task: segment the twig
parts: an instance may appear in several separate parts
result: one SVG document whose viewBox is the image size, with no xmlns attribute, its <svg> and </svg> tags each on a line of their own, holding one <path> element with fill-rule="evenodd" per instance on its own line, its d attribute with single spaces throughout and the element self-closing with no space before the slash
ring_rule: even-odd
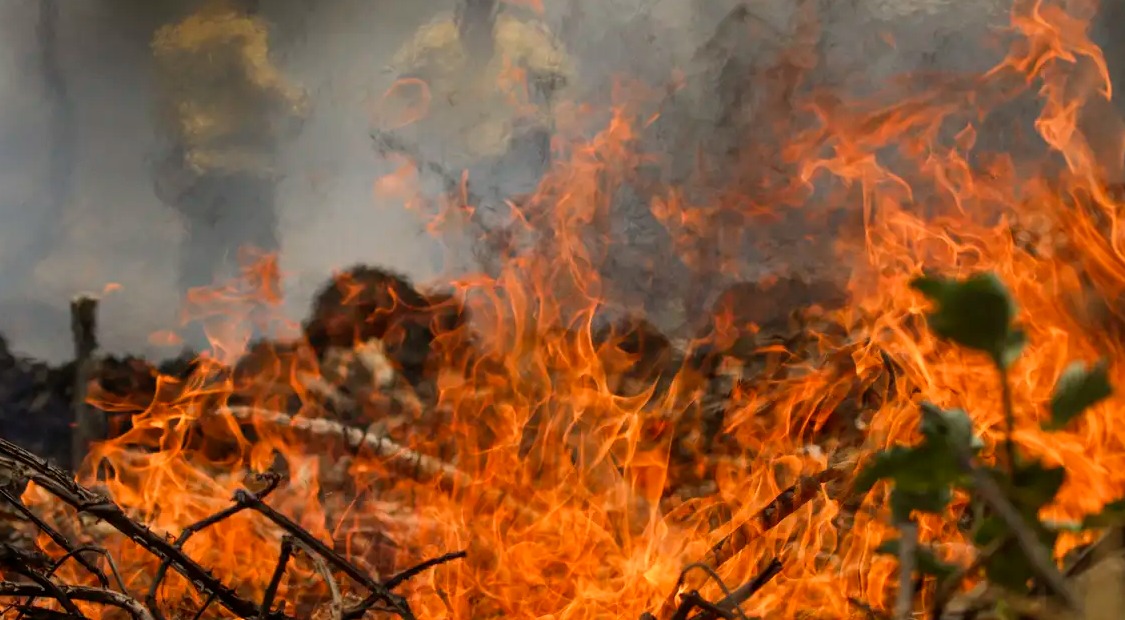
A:
<svg viewBox="0 0 1125 620">
<path fill-rule="evenodd" d="M 439 565 L 467 557 L 467 551 L 459 551 L 450 553 L 424 561 L 393 576 L 384 582 L 383 585 L 387 590 L 393 590 L 403 583 L 423 572 Z"/>
<path fill-rule="evenodd" d="M 853 466 L 848 465 L 830 468 L 812 476 L 803 477 L 795 484 L 778 495 L 749 520 L 737 528 L 718 542 L 712 549 L 712 561 L 715 566 L 721 566 L 736 555 L 757 537 L 768 531 L 816 497 L 822 485 L 844 479 Z"/>
<path fill-rule="evenodd" d="M 798 482 L 781 493 L 767 504 L 745 523 L 741 524 L 711 548 L 713 566 L 721 566 L 736 555 L 755 539 L 771 529 L 814 498 L 822 485 L 845 479 L 854 468 L 853 464 L 845 462 L 835 464 L 829 468 L 812 476 L 802 477 Z M 666 600 L 657 616 L 667 616 L 675 607 L 675 594 Z"/>
<path fill-rule="evenodd" d="M 694 590 L 680 597 L 683 601 L 680 608 L 675 616 L 673 616 L 674 620 L 686 620 L 688 612 L 696 608 L 703 610 L 704 613 L 695 617 L 716 617 L 725 620 L 736 620 L 738 617 L 734 612 L 721 608 L 702 597 L 698 591 Z"/>
<path fill-rule="evenodd" d="M 1000 536 L 984 548 L 980 550 L 972 562 L 967 566 L 958 570 L 953 574 L 941 581 L 935 593 L 931 616 L 933 620 L 940 620 L 946 606 L 949 602 L 958 587 L 965 578 L 976 571 L 996 553 L 1006 543 L 1010 540 L 1010 536 Z"/>
<path fill-rule="evenodd" d="M 66 593 L 62 591 L 58 585 L 32 568 L 36 562 L 36 558 L 25 552 L 8 545 L 0 545 L 0 559 L 4 568 L 8 571 L 24 576 L 42 589 L 47 596 L 56 600 L 66 612 L 79 619 L 87 618 L 77 607 Z M 22 611 L 17 620 L 23 616 Z"/>
<path fill-rule="evenodd" d="M 386 436 L 324 418 L 312 418 L 290 415 L 276 411 L 252 407 L 236 406 L 217 410 L 216 415 L 228 414 L 241 423 L 255 423 L 278 427 L 287 427 L 315 438 L 329 438 L 343 443 L 349 450 L 379 459 L 391 472 L 419 483 L 436 483 L 436 487 L 450 495 L 474 485 L 472 477 L 443 460 L 421 453 L 401 445 Z M 482 503 L 500 505 L 527 519 L 538 519 L 542 516 L 528 505 L 508 496 L 504 492 L 489 488 L 484 490 L 481 497 Z"/>
<path fill-rule="evenodd" d="M 79 512 L 88 514 L 103 521 L 158 557 L 169 560 L 171 566 L 204 594 L 214 593 L 220 604 L 241 617 L 254 617 L 258 611 L 258 606 L 253 602 L 242 597 L 163 537 L 127 516 L 118 505 L 106 497 L 91 491 L 71 480 L 68 474 L 7 440 L 0 438 L 0 471 L 8 469 L 29 479 Z"/>
<path fill-rule="evenodd" d="M 918 525 L 908 519 L 897 525 L 901 533 L 898 556 L 899 564 L 899 581 L 894 616 L 896 620 L 908 620 L 912 616 L 914 599 L 913 576 L 917 559 L 918 535 Z"/>
<path fill-rule="evenodd" d="M 244 490 L 237 490 L 235 494 L 235 501 L 246 505 L 264 516 L 348 576 L 368 589 L 373 597 L 386 603 L 405 620 L 413 620 L 414 616 L 405 599 L 393 593 L 335 552 L 314 536 L 287 517 L 266 504 L 252 494 Z M 344 614 L 349 617 L 350 611 Z"/>
<path fill-rule="evenodd" d="M 214 593 L 210 594 L 204 603 L 196 613 L 191 620 L 200 620 L 203 616 L 206 611 L 214 601 L 215 597 Z"/>
<path fill-rule="evenodd" d="M 104 557 L 107 563 L 119 589 L 123 593 L 131 596 L 121 576 L 113 557 L 106 549 L 92 545 L 88 545 L 73 549 L 55 561 L 53 565 L 45 575 L 50 577 L 61 568 L 68 559 L 73 558 L 81 558 L 80 554 L 85 552 L 98 554 Z M 107 583 L 102 587 L 108 587 Z"/>
<path fill-rule="evenodd" d="M 182 549 L 188 540 L 195 534 L 222 521 L 231 517 L 249 508 L 245 505 L 237 502 L 231 506 L 184 528 L 173 544 L 176 549 Z M 146 602 L 159 618 L 157 595 L 160 586 L 172 561 L 171 556 L 165 556 L 158 568 L 145 598 Z M 280 485 L 281 477 L 272 471 L 258 475 L 259 479 L 264 480 L 267 485 L 256 494 L 260 498 L 264 498 L 273 492 Z"/>
<path fill-rule="evenodd" d="M 733 593 L 714 569 L 705 564 L 696 562 L 688 565 L 681 571 L 675 590 L 679 591 L 686 579 L 688 573 L 694 570 L 698 570 L 703 572 L 718 585 L 724 596 L 728 597 Z M 672 620 L 687 620 L 689 613 L 696 608 L 698 602 L 703 600 L 695 590 L 681 597 L 681 602 L 672 616 Z M 665 603 L 664 610 L 670 609 L 674 594 L 672 599 Z"/>
<path fill-rule="evenodd" d="M 308 556 L 314 564 L 315 568 L 318 573 L 328 586 L 332 600 L 329 609 L 329 620 L 341 620 L 344 608 L 343 599 L 338 584 L 332 573 L 330 568 L 324 558 L 314 552 L 305 545 L 299 541 L 294 541 L 298 548 Z"/>
<path fill-rule="evenodd" d="M 1125 540 L 1125 529 L 1117 526 L 1107 531 L 1096 541 L 1083 550 L 1080 554 L 1065 570 L 1064 576 L 1069 577 L 1079 574 L 1090 568 L 1098 561 L 1105 558 L 1108 554 L 1120 550 Z"/>
<path fill-rule="evenodd" d="M 1012 392 L 1010 381 L 1007 371 L 1001 360 L 995 360 L 1001 386 L 1002 403 L 1005 419 L 1006 430 L 1004 444 L 1009 475 L 1013 473 L 1017 466 L 1017 456 L 1014 438 L 1015 426 L 1015 417 Z"/>
<path fill-rule="evenodd" d="M 0 497 L 14 508 L 30 521 L 41 531 L 66 552 L 60 562 L 72 556 L 87 570 L 97 578 L 101 587 L 105 588 L 109 586 L 108 578 L 94 563 L 79 553 L 87 548 L 75 548 L 66 537 L 44 521 L 7 490 L 0 488 Z"/>
<path fill-rule="evenodd" d="M 104 414 L 91 407 L 86 403 L 88 383 L 93 373 L 94 360 L 93 355 L 97 347 L 96 332 L 96 318 L 98 299 L 86 296 L 80 296 L 71 301 L 71 327 L 75 353 L 75 381 L 73 399 L 74 428 L 73 426 L 71 462 L 72 471 L 77 472 L 85 458 L 92 443 L 105 439 L 106 429 Z"/>
<path fill-rule="evenodd" d="M 723 599 L 714 604 L 717 607 L 724 610 L 735 610 L 740 617 L 744 616 L 739 606 L 759 591 L 781 572 L 783 565 L 779 559 L 773 558 L 766 568 L 749 582 L 731 592 Z M 694 616 L 689 620 L 712 620 L 714 619 L 706 613 Z"/>
<path fill-rule="evenodd" d="M 393 576 L 382 584 L 388 590 L 392 590 L 423 571 L 443 563 L 466 557 L 467 552 L 461 551 L 448 554 L 425 561 L 394 576 Z M 372 593 L 361 602 L 345 611 L 342 617 L 343 620 L 347 620 L 361 617 L 379 601 L 376 594 Z"/>
<path fill-rule="evenodd" d="M 130 614 L 134 620 L 153 620 L 152 614 L 139 602 L 132 598 L 120 593 L 105 589 L 81 586 L 66 586 L 60 585 L 55 587 L 67 598 L 72 600 L 96 603 L 120 608 Z M 38 584 L 16 583 L 4 581 L 0 583 L 0 597 L 44 597 L 51 596 L 50 592 Z M 77 618 L 85 617 L 78 613 Z"/>
<path fill-rule="evenodd" d="M 663 604 L 657 614 L 642 614 L 642 620 L 651 620 L 658 617 L 666 617 L 671 613 L 671 620 L 687 620 L 688 614 L 698 606 L 697 602 L 702 600 L 694 590 L 686 595 L 680 596 L 680 603 L 676 604 L 677 594 L 683 586 L 689 573 L 694 570 L 703 571 L 710 579 L 714 580 L 727 599 L 732 597 L 733 593 L 718 574 L 715 569 L 705 563 L 697 562 L 685 566 L 680 574 L 672 594 Z M 740 617 L 744 617 L 740 609 L 735 606 Z"/>
<path fill-rule="evenodd" d="M 386 436 L 372 433 L 323 418 L 307 418 L 264 409 L 240 406 L 223 409 L 240 421 L 259 421 L 275 426 L 287 426 L 317 437 L 330 437 L 342 439 L 348 448 L 354 450 L 369 450 L 394 472 L 408 477 L 418 482 L 426 482 L 435 479 L 443 489 L 448 492 L 471 485 L 472 478 L 447 463 L 397 444 Z"/>
<path fill-rule="evenodd" d="M 264 593 L 262 602 L 260 607 L 259 618 L 267 618 L 272 607 L 278 589 L 287 567 L 289 560 L 293 553 L 294 547 L 294 539 L 288 536 L 284 536 L 282 540 L 278 559 L 273 573 Z"/>
</svg>

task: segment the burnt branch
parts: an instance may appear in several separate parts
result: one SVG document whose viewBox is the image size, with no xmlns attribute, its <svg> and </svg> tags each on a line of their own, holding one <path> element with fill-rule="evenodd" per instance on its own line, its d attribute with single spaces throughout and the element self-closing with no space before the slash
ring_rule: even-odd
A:
<svg viewBox="0 0 1125 620">
<path fill-rule="evenodd" d="M 473 478 L 453 465 L 442 460 L 405 447 L 385 435 L 324 418 L 312 418 L 259 408 L 242 406 L 232 406 L 217 411 L 216 415 L 228 414 L 241 423 L 259 423 L 275 427 L 289 428 L 313 438 L 328 439 L 342 442 L 346 448 L 361 455 L 376 458 L 393 473 L 419 483 L 436 483 L 437 488 L 451 495 L 474 485 Z M 484 489 L 481 500 L 489 504 L 500 505 L 525 518 L 534 519 L 541 517 L 534 509 L 496 489 Z"/>
<path fill-rule="evenodd" d="M 82 553 L 94 553 L 102 555 L 106 560 L 109 565 L 118 587 L 121 593 L 131 597 L 112 557 L 105 549 L 94 546 L 83 546 L 71 550 L 58 559 L 54 563 L 45 574 L 45 577 L 49 579 L 63 566 L 68 559 L 73 558 L 79 559 L 83 558 Z M 30 607 L 35 599 L 33 597 L 24 603 L 24 606 Z M 108 589 L 108 583 L 102 583 L 103 589 Z M 42 522 L 36 515 L 35 522 Z"/>
<path fill-rule="evenodd" d="M 743 523 L 722 539 L 712 548 L 714 566 L 720 566 L 734 557 L 754 539 L 768 531 L 816 497 L 823 485 L 843 480 L 851 469 L 851 466 L 839 466 L 828 469 L 812 476 L 802 477 L 797 483 L 780 494 L 763 508 L 747 522 Z"/>
<path fill-rule="evenodd" d="M 374 580 L 360 569 L 337 553 L 295 522 L 266 504 L 255 495 L 244 490 L 240 490 L 235 492 L 235 501 L 245 505 L 261 514 L 317 555 L 321 556 L 330 564 L 367 589 L 376 600 L 384 602 L 403 619 L 414 619 L 413 614 L 404 598 L 391 592 L 384 586 Z"/>
<path fill-rule="evenodd" d="M 777 525 L 816 497 L 822 487 L 830 484 L 837 485 L 848 478 L 848 473 L 854 471 L 854 464 L 846 460 L 833 463 L 828 469 L 811 476 L 802 477 L 798 482 L 781 493 L 747 521 L 722 538 L 711 550 L 713 566 L 721 566 L 735 556 L 754 540 Z M 766 580 L 759 585 L 754 586 L 756 580 L 739 589 L 743 601 L 759 589 L 780 570 L 780 563 L 776 559 L 762 575 Z M 685 615 L 696 607 L 677 607 L 675 594 L 665 601 L 657 616 L 650 614 L 646 617 L 664 617 L 683 610 Z M 715 570 L 707 564 L 695 563 L 687 568 L 705 568 L 712 576 Z M 848 488 L 833 488 L 833 495 L 847 495 Z M 735 600 L 735 592 L 724 591 L 725 600 Z M 739 609 L 736 602 L 731 609 Z"/>
<path fill-rule="evenodd" d="M 57 593 L 69 601 L 81 601 L 116 607 L 125 611 L 135 620 L 153 620 L 153 616 L 141 603 L 126 595 L 110 590 L 92 587 L 56 585 L 50 591 L 39 584 L 5 582 L 0 582 L 0 597 L 53 597 L 52 591 Z M 79 613 L 72 617 L 81 618 L 86 617 Z"/>
<path fill-rule="evenodd" d="M 196 613 L 191 620 L 200 620 L 203 616 L 203 615 L 214 601 L 216 596 L 213 594 L 206 599 L 204 603 Z"/>
<path fill-rule="evenodd" d="M 239 503 L 235 504 L 217 513 L 190 525 L 183 529 L 180 535 L 174 542 L 174 547 L 181 550 L 188 540 L 195 534 L 207 528 L 215 525 L 247 509 L 246 505 Z M 172 561 L 170 557 L 164 557 L 155 575 L 145 599 L 151 609 L 157 610 L 157 596 L 160 585 L 165 577 Z M 258 477 L 266 482 L 265 488 L 257 493 L 258 498 L 264 498 L 274 491 L 280 483 L 281 477 L 272 472 L 268 472 Z"/>
<path fill-rule="evenodd" d="M 229 407 L 226 411 L 240 421 L 257 421 L 280 427 L 289 427 L 316 437 L 329 437 L 341 439 L 349 449 L 356 451 L 368 451 L 384 462 L 386 466 L 397 474 L 405 476 L 418 482 L 437 481 L 444 490 L 448 491 L 469 486 L 472 482 L 471 478 L 451 465 L 440 460 L 420 453 L 400 445 L 383 435 L 373 433 L 323 418 L 306 418 L 263 409 L 247 407 Z"/>
<path fill-rule="evenodd" d="M 80 619 L 86 617 L 78 608 L 67 594 L 60 589 L 59 585 L 54 583 L 47 577 L 39 573 L 34 567 L 43 564 L 43 558 L 34 556 L 30 553 L 17 549 L 9 545 L 0 545 L 0 564 L 6 571 L 23 576 L 41 588 L 48 597 L 55 599 L 68 614 Z M 22 611 L 17 620 L 22 619 Z M 30 607 L 30 601 L 26 604 Z"/>
<path fill-rule="evenodd" d="M 765 569 L 749 582 L 729 593 L 714 605 L 718 610 L 725 611 L 739 610 L 739 606 L 759 591 L 781 572 L 783 565 L 781 561 L 775 558 L 769 563 Z M 704 609 L 704 613 L 691 617 L 690 620 L 713 620 L 717 617 L 726 617 Z"/>
<path fill-rule="evenodd" d="M 384 588 L 390 591 L 424 571 L 447 562 L 466 557 L 466 551 L 460 551 L 427 560 L 392 577 L 383 583 Z M 360 618 L 379 601 L 373 593 L 360 603 L 345 611 L 341 620 Z"/>
<path fill-rule="evenodd" d="M 46 576 L 50 577 L 62 567 L 68 559 L 74 558 L 80 561 L 83 553 L 90 553 L 103 556 L 110 568 L 110 570 L 119 589 L 122 593 L 129 594 L 128 589 L 124 583 L 116 564 L 108 551 L 103 548 L 91 545 L 86 545 L 69 551 L 57 560 L 48 572 Z M 108 584 L 103 584 L 103 587 L 108 587 Z"/>
<path fill-rule="evenodd" d="M 700 570 L 706 573 L 709 579 L 715 581 L 724 595 L 718 602 L 707 601 L 696 589 L 680 596 L 678 607 L 675 603 L 675 595 L 666 601 L 657 615 L 645 613 L 640 620 L 655 620 L 659 617 L 664 617 L 671 613 L 671 620 L 748 620 L 740 605 L 758 592 L 780 572 L 783 566 L 781 561 L 774 557 L 760 573 L 747 583 L 734 590 L 730 590 L 714 569 L 703 563 L 690 564 L 682 571 L 675 590 L 679 590 L 686 579 L 687 574 L 693 570 Z M 698 614 L 690 615 L 694 610 L 701 610 Z"/>
<path fill-rule="evenodd" d="M 264 503 L 261 499 L 279 484 L 277 476 L 267 476 L 267 488 L 258 494 L 243 490 L 236 492 L 233 506 L 188 527 L 177 541 L 173 543 L 130 518 L 111 500 L 86 488 L 70 479 L 66 473 L 8 441 L 0 439 L 0 471 L 7 469 L 15 477 L 29 479 L 76 510 L 100 519 L 161 559 L 163 570 L 174 569 L 210 598 L 241 617 L 267 618 L 280 620 L 288 618 L 281 612 L 267 610 L 272 601 L 269 591 L 261 606 L 240 596 L 183 552 L 182 545 L 194 533 L 211 526 L 243 510 L 251 509 L 263 515 L 290 535 L 283 542 L 283 555 L 286 563 L 295 540 L 369 590 L 374 601 L 358 612 L 360 616 L 378 602 L 385 602 L 391 611 L 405 619 L 412 620 L 414 616 L 404 598 L 393 593 L 342 557 L 290 519 Z M 150 609 L 146 611 L 147 617 L 161 618 L 156 606 L 156 593 L 163 575 L 153 581 L 147 600 Z M 276 584 L 284 570 L 284 562 L 279 561 L 279 569 L 271 581 L 272 591 L 276 592 Z M 39 586 L 44 591 L 49 590 L 50 580 Z"/>
<path fill-rule="evenodd" d="M 317 572 L 325 582 L 329 588 L 331 599 L 328 616 L 330 620 L 342 620 L 344 607 L 343 600 L 338 584 L 330 568 L 324 558 L 313 551 L 298 541 L 293 541 L 297 548 L 307 555 L 313 563 Z"/>
<path fill-rule="evenodd" d="M 45 522 L 6 489 L 0 489 L 0 497 L 35 525 L 38 529 L 44 533 L 56 544 L 67 553 L 59 562 L 60 563 L 69 557 L 73 557 L 88 571 L 96 577 L 101 587 L 108 588 L 109 582 L 103 571 L 81 553 L 86 550 L 94 550 L 87 548 L 77 548 L 62 534 Z"/>
<path fill-rule="evenodd" d="M 442 564 L 465 558 L 468 552 L 462 551 L 447 554 L 424 561 L 393 576 L 382 584 L 389 590 L 394 589 L 423 572 Z"/>
<path fill-rule="evenodd" d="M 278 559 L 273 573 L 264 593 L 260 609 L 259 617 L 264 618 L 268 616 L 272 608 L 280 584 L 294 550 L 294 539 L 289 536 L 284 536 L 282 541 Z"/>
<path fill-rule="evenodd" d="M 201 592 L 214 595 L 224 607 L 242 617 L 253 617 L 257 615 L 258 605 L 240 596 L 165 538 L 129 517 L 120 507 L 107 497 L 92 491 L 70 479 L 67 473 L 0 437 L 0 471 L 7 470 L 20 477 L 29 479 L 77 511 L 98 518 L 145 549 L 164 560 Z M 281 619 L 285 617 L 276 614 L 269 617 Z"/>
</svg>

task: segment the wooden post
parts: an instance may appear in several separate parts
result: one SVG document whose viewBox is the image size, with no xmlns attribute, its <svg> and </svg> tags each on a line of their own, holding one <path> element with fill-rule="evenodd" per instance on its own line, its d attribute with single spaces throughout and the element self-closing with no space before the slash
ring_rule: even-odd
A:
<svg viewBox="0 0 1125 620">
<path fill-rule="evenodd" d="M 98 300 L 91 296 L 83 295 L 71 300 L 71 328 L 75 351 L 75 380 L 73 400 L 74 423 L 72 433 L 72 447 L 71 456 L 73 472 L 77 472 L 86 456 L 91 443 L 105 439 L 106 431 L 104 416 L 86 403 L 88 382 L 93 374 L 94 366 L 94 353 L 97 347 L 96 330 L 96 319 Z"/>
</svg>

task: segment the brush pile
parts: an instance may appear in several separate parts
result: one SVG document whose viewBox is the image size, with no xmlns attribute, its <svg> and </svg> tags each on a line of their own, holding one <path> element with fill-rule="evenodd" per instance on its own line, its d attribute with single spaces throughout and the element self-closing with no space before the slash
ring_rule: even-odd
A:
<svg viewBox="0 0 1125 620">
<path fill-rule="evenodd" d="M 126 451 L 141 460 L 156 447 L 144 440 L 151 411 L 189 400 L 201 410 L 179 433 L 179 450 L 196 451 L 213 465 L 247 459 L 247 450 L 278 435 L 297 436 L 303 454 L 275 451 L 268 473 L 250 477 L 231 505 L 201 525 L 206 527 L 240 511 L 259 510 L 284 542 L 278 570 L 302 552 L 332 586 L 334 605 L 397 607 L 404 601 L 385 592 L 366 575 L 394 575 L 400 558 L 420 518 L 398 493 L 402 480 L 435 485 L 453 494 L 473 484 L 474 455 L 462 453 L 464 442 L 431 440 L 458 424 L 456 404 L 444 397 L 452 384 L 489 385 L 481 376 L 503 376 L 509 362 L 478 345 L 465 301 L 452 292 L 421 292 L 405 278 L 375 267 L 357 266 L 337 274 L 317 295 L 299 341 L 259 341 L 231 368 L 190 352 L 158 364 L 134 357 L 97 357 L 89 397 L 107 421 L 115 457 L 112 466 L 91 454 L 82 485 L 31 452 L 56 463 L 69 463 L 73 363 L 59 368 L 16 358 L 4 346 L 0 387 L 5 405 L 0 465 L 15 473 L 9 499 L 23 543 L 5 547 L 9 594 L 29 595 L 22 606 L 57 606 L 68 611 L 83 600 L 118 607 L 137 617 L 158 617 L 162 607 L 189 603 L 129 596 L 124 584 L 103 583 L 105 562 L 77 547 L 105 550 L 103 541 L 125 534 L 157 557 L 163 568 L 190 578 L 200 567 L 179 549 L 196 527 L 189 527 L 169 545 L 136 514 L 128 515 L 96 490 Z M 819 344 L 829 334 L 819 317 L 844 299 L 831 284 L 783 281 L 736 284 L 717 298 L 710 318 L 691 342 L 673 341 L 640 316 L 604 316 L 588 337 L 562 330 L 526 334 L 538 346 L 594 347 L 612 393 L 641 402 L 685 401 L 679 406 L 642 407 L 643 442 L 672 445 L 668 480 L 656 499 L 669 511 L 690 499 L 716 496 L 715 474 L 727 466 L 753 457 L 724 431 L 739 393 L 804 372 L 830 371 L 854 377 L 852 390 L 824 395 L 814 422 L 806 431 L 809 453 L 839 452 L 842 443 L 859 441 L 864 412 L 893 387 L 893 367 L 860 374 L 845 347 L 827 357 Z M 554 413 L 544 407 L 519 430 L 520 456 L 529 463 L 578 459 L 590 438 L 582 422 L 566 431 Z M 352 515 L 345 535 L 325 544 L 303 526 L 260 500 L 283 485 L 315 484 L 328 523 Z M 75 530 L 64 533 L 56 521 L 38 517 L 17 499 L 29 480 L 55 498 L 51 506 L 67 506 L 97 519 L 65 522 Z M 839 479 L 832 471 L 794 486 L 763 510 L 759 526 L 769 528 L 813 498 L 821 483 Z M 51 560 L 43 545 L 68 552 L 96 576 L 97 586 L 49 586 Z M 248 603 L 213 576 L 199 590 L 208 603 L 240 614 Z M 371 458 L 380 463 L 389 478 L 358 486 L 354 466 Z M 485 451 L 498 442 L 501 429 L 484 420 L 475 439 Z M 341 595 L 332 573 L 342 571 L 368 591 Z M 294 592 L 295 609 L 314 609 L 326 599 Z M 731 556 L 743 545 L 746 525 L 728 541 Z M 622 474 L 610 463 L 602 463 L 607 483 Z M 480 500 L 503 505 L 509 501 L 497 491 Z M 211 474 L 224 480 L 235 473 L 215 467 Z M 769 423 L 770 411 L 762 410 L 756 423 Z M 377 518 L 360 506 L 381 506 Z M 478 393 L 472 397 L 486 401 L 500 395 Z M 258 605 L 268 609 L 274 590 Z M 497 390 L 513 389 L 496 379 Z M 764 572 L 768 581 L 780 565 Z"/>
</svg>

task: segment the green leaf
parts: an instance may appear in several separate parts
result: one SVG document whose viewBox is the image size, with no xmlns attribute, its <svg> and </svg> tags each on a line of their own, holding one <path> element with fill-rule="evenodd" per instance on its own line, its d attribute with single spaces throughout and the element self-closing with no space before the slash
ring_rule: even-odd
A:
<svg viewBox="0 0 1125 620">
<path fill-rule="evenodd" d="M 1064 482 L 1066 474 L 1065 469 L 1061 467 L 1046 467 L 1039 461 L 1033 461 L 1029 463 L 1021 463 L 1016 466 L 1013 472 L 1011 482 L 1012 490 L 1010 498 L 1013 502 L 1027 517 L 1038 521 L 1038 511 L 1053 500 Z"/>
<path fill-rule="evenodd" d="M 998 365 L 1007 368 L 1016 358 L 1027 339 L 1021 333 L 1011 327 L 1016 314 L 1016 305 L 1003 283 L 991 272 L 972 276 L 963 280 L 934 277 L 923 277 L 915 279 L 910 285 L 936 304 L 936 309 L 927 316 L 930 327 L 938 336 L 989 354 Z"/>
<path fill-rule="evenodd" d="M 914 447 L 896 446 L 875 454 L 873 458 L 856 478 L 856 490 L 861 493 L 867 493 L 878 480 L 892 480 L 896 488 L 915 493 L 927 493 L 934 489 L 949 485 L 960 479 L 960 472 L 948 451 L 942 447 L 937 447 L 927 444 L 922 444 Z"/>
<path fill-rule="evenodd" d="M 941 561 L 929 547 L 918 545 L 915 554 L 917 571 L 921 574 L 934 576 L 941 580 L 948 578 L 957 572 L 958 566 Z M 900 538 L 885 541 L 876 549 L 877 553 L 891 555 L 898 557 L 900 552 L 901 542 Z"/>
<path fill-rule="evenodd" d="M 911 461 L 914 457 L 912 449 L 904 446 L 894 446 L 889 449 L 876 453 L 871 460 L 858 474 L 855 483 L 856 491 L 861 494 L 869 492 L 879 480 L 890 480 L 903 473 L 909 473 L 912 468 Z"/>
<path fill-rule="evenodd" d="M 950 477 L 958 475 L 947 455 L 933 451 L 927 445 L 911 448 L 896 446 L 890 449 L 877 453 L 872 460 L 858 475 L 855 483 L 857 492 L 866 493 L 880 480 L 890 480 L 894 484 L 890 498 L 892 513 L 897 521 L 907 520 L 913 511 L 936 513 L 942 512 L 951 500 Z"/>
<path fill-rule="evenodd" d="M 1051 420 L 1042 426 L 1048 430 L 1058 430 L 1063 428 L 1086 409 L 1112 395 L 1112 389 L 1109 383 L 1107 365 L 1103 360 L 1089 368 L 1082 362 L 1074 362 L 1065 369 L 1056 385 L 1051 402 Z"/>
<path fill-rule="evenodd" d="M 890 501 L 894 522 L 903 522 L 909 519 L 914 511 L 937 514 L 942 513 L 952 499 L 952 492 L 949 486 L 935 484 L 924 490 L 909 490 L 897 485 L 892 492 Z"/>
<path fill-rule="evenodd" d="M 1088 515 L 1083 521 L 1083 527 L 1087 529 L 1097 529 L 1111 527 L 1119 527 L 1125 525 L 1125 499 L 1119 499 L 1104 506 L 1101 512 L 1093 515 Z"/>
<path fill-rule="evenodd" d="M 925 402 L 921 404 L 922 416 L 920 430 L 928 444 L 945 449 L 950 449 L 954 457 L 960 454 L 972 454 L 984 446 L 980 437 L 976 435 L 971 418 L 965 411 L 958 409 L 943 410 L 931 403 Z"/>
<path fill-rule="evenodd" d="M 973 432 L 972 421 L 963 410 L 944 411 L 930 404 L 924 404 L 921 421 L 922 443 L 912 447 L 896 446 L 880 452 L 861 470 L 856 480 L 856 491 L 866 494 L 879 480 L 891 480 L 894 485 L 891 497 L 891 506 L 897 520 L 907 519 L 913 511 L 941 513 L 951 500 L 951 486 L 965 486 L 966 480 L 959 461 L 963 454 L 972 454 L 982 444 Z"/>
</svg>

